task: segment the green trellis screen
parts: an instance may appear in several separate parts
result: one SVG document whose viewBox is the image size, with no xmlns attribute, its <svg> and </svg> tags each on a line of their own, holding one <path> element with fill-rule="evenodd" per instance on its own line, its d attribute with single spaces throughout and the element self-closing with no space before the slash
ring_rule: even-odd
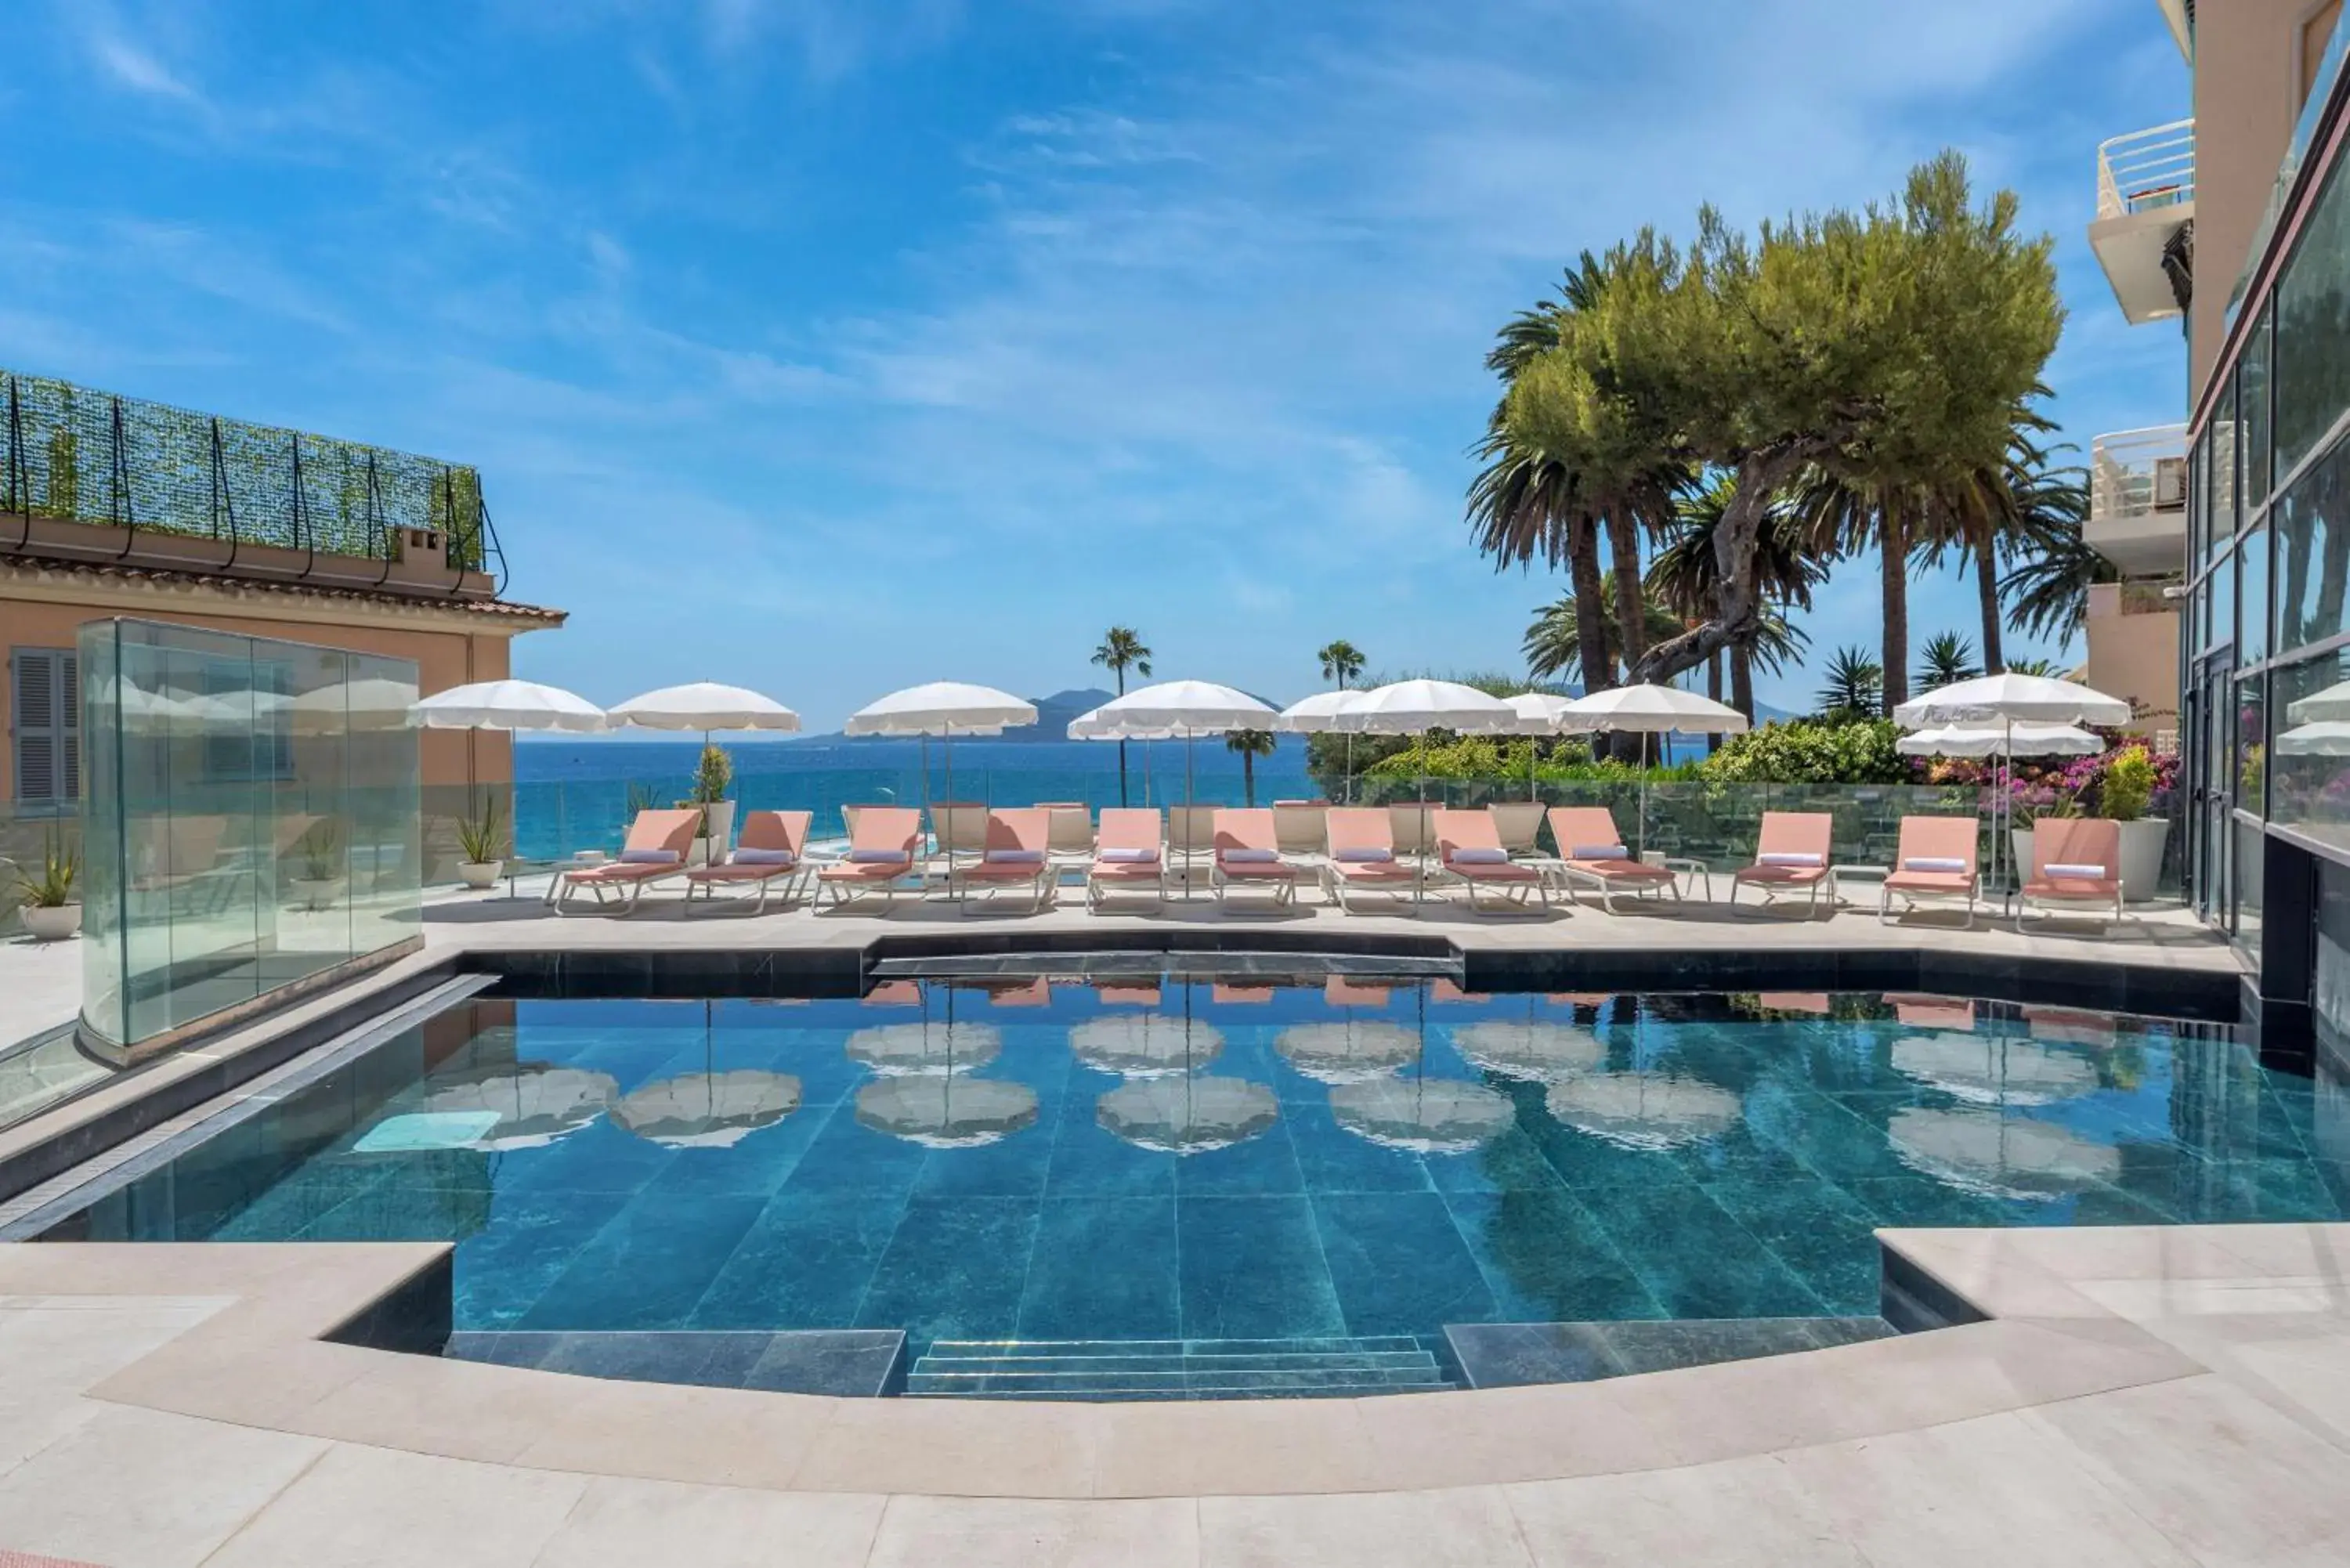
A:
<svg viewBox="0 0 2350 1568">
<path fill-rule="evenodd" d="M 478 570 L 496 550 L 475 469 L 405 452 L 189 410 L 53 379 L 0 370 L 0 460 L 5 460 L 1 511 L 372 559 L 387 559 L 400 529 L 429 528 L 443 534 L 451 563 Z"/>
</svg>

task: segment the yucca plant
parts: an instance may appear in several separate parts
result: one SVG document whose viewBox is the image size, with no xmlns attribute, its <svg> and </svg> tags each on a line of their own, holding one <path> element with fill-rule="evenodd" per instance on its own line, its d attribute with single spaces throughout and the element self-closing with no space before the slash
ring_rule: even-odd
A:
<svg viewBox="0 0 2350 1568">
<path fill-rule="evenodd" d="M 1836 649 L 1826 667 L 1825 682 L 1818 696 L 1819 708 L 1825 716 L 1877 718 L 1882 704 L 1883 668 L 1862 646 L 1848 645 Z"/>
<path fill-rule="evenodd" d="M 1930 639 L 1922 649 L 1921 661 L 1913 677 L 1913 683 L 1921 692 L 1975 678 L 1983 672 L 1975 659 L 1973 646 L 1966 638 L 1953 631 L 1945 631 Z"/>
<path fill-rule="evenodd" d="M 17 888 L 22 905 L 37 908 L 62 908 L 73 903 L 78 874 L 78 853 L 52 831 L 47 836 L 37 872 L 17 872 Z"/>
<path fill-rule="evenodd" d="M 456 826 L 458 844 L 466 863 L 480 865 L 500 861 L 504 857 L 505 839 L 501 812 L 495 794 L 484 798 L 481 812 L 475 815 L 460 818 Z"/>
</svg>

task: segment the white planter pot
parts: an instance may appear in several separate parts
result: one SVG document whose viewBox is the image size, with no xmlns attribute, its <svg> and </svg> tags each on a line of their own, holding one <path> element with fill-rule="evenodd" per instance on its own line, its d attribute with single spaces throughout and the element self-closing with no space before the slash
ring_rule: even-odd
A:
<svg viewBox="0 0 2350 1568">
<path fill-rule="evenodd" d="M 2012 854 L 2013 883 L 2018 884 L 2029 878 L 2033 863 L 2033 829 L 2030 827 L 2012 827 L 2010 831 Z"/>
<path fill-rule="evenodd" d="M 37 941 L 55 941 L 77 935 L 81 923 L 82 910 L 78 903 L 61 906 L 24 906 L 19 912 L 26 931 Z"/>
<path fill-rule="evenodd" d="M 467 888 L 475 890 L 483 890 L 494 886 L 502 874 L 504 864 L 502 859 L 480 862 L 461 862 L 456 868 L 461 879 Z"/>
<path fill-rule="evenodd" d="M 2154 818 L 2120 823 L 2121 869 L 2125 901 L 2135 902 L 2152 898 L 2156 896 L 2169 824 L 2167 819 Z"/>
<path fill-rule="evenodd" d="M 707 815 L 707 836 L 695 839 L 688 857 L 688 865 L 719 864 L 723 862 L 729 850 L 735 803 L 729 800 L 713 803 L 705 808 Z"/>
</svg>

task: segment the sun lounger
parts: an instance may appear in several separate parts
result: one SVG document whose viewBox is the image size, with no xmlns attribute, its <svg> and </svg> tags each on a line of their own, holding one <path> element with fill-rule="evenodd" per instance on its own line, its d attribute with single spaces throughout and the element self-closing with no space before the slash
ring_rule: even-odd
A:
<svg viewBox="0 0 2350 1568">
<path fill-rule="evenodd" d="M 951 867 L 983 853 L 989 809 L 977 802 L 934 802 L 930 805 L 931 849 L 926 867 L 928 872 L 951 875 Z"/>
<path fill-rule="evenodd" d="M 1156 808 L 1105 808 L 1101 812 L 1093 858 L 1086 873 L 1086 892 L 1088 909 L 1098 912 L 1105 899 L 1115 891 L 1149 889 L 1159 903 L 1167 899 L 1165 833 L 1160 814 Z"/>
<path fill-rule="evenodd" d="M 817 870 L 818 902 L 826 889 L 830 889 L 836 908 L 846 904 L 861 893 L 880 890 L 887 901 L 893 901 L 901 881 L 918 872 L 917 853 L 921 837 L 920 814 L 916 808 L 865 806 L 858 814 L 846 858 Z"/>
<path fill-rule="evenodd" d="M 1212 857 L 1214 827 L 1217 807 L 1179 805 L 1167 808 L 1166 851 L 1170 864 L 1178 870 L 1178 888 L 1188 897 L 1191 867 L 1197 862 Z"/>
<path fill-rule="evenodd" d="M 1275 907 L 1294 906 L 1300 867 L 1280 856 L 1273 813 L 1269 808 L 1243 809 L 1219 808 L 1213 811 L 1211 883 L 1220 905 L 1232 885 L 1268 888 L 1273 894 Z"/>
<path fill-rule="evenodd" d="M 619 858 L 592 867 L 563 871 L 556 885 L 553 904 L 559 913 L 567 913 L 573 894 L 582 888 L 594 891 L 598 908 L 604 908 L 606 888 L 628 894 L 617 911 L 624 915 L 636 909 L 645 888 L 685 874 L 686 861 L 702 815 L 694 809 L 658 809 L 639 812 L 630 826 Z"/>
<path fill-rule="evenodd" d="M 1973 925 L 1979 881 L 1978 869 L 1979 823 L 1973 816 L 1904 816 L 1899 824 L 1895 867 L 1883 880 L 1880 898 L 1880 923 L 1892 922 L 1891 900 L 1898 895 L 1908 909 L 1925 901 L 1963 901 L 1966 927 Z"/>
<path fill-rule="evenodd" d="M 1277 847 L 1283 855 L 1308 865 L 1317 863 L 1326 852 L 1326 815 L 1329 808 L 1319 802 L 1276 802 L 1273 807 Z"/>
<path fill-rule="evenodd" d="M 1091 811 L 1081 803 L 1039 803 L 1037 807 L 1049 813 L 1048 854 L 1057 871 L 1085 874 L 1094 859 L 1095 830 Z"/>
<path fill-rule="evenodd" d="M 1400 856 L 1427 857 L 1432 849 L 1433 838 L 1430 830 L 1431 814 L 1442 802 L 1423 800 L 1413 802 L 1394 802 L 1388 805 L 1396 851 Z"/>
<path fill-rule="evenodd" d="M 1419 870 L 1395 855 L 1390 814 L 1383 807 L 1330 807 L 1326 815 L 1327 855 L 1320 868 L 1326 898 L 1337 903 L 1347 913 L 1354 913 L 1351 898 L 1363 891 L 1378 892 L 1399 901 L 1400 912 L 1411 912 L 1412 905 L 1400 899 L 1419 882 Z"/>
<path fill-rule="evenodd" d="M 1611 812 L 1604 806 L 1560 806 L 1551 807 L 1548 815 L 1558 857 L 1552 868 L 1572 902 L 1578 888 L 1596 889 L 1607 912 L 1617 912 L 1614 900 L 1620 895 L 1652 896 L 1670 892 L 1677 901 L 1682 897 L 1677 877 L 1671 868 L 1638 860 L 1623 845 Z"/>
<path fill-rule="evenodd" d="M 723 865 L 691 867 L 687 873 L 687 908 L 691 909 L 696 889 L 702 893 L 705 906 L 714 904 L 717 888 L 756 888 L 757 897 L 750 914 L 764 913 L 771 893 L 780 885 L 786 906 L 804 885 L 807 870 L 805 848 L 814 816 L 811 811 L 754 811 L 745 815 L 729 859 Z M 739 892 L 732 902 L 743 902 Z"/>
<path fill-rule="evenodd" d="M 990 812 L 980 855 L 962 861 L 952 873 L 952 887 L 964 896 L 963 912 L 992 904 L 1004 894 L 1025 890 L 1032 899 L 1025 913 L 1039 912 L 1055 899 L 1061 870 L 1050 860 L 1050 812 L 1045 808 L 1030 807 Z M 968 896 L 976 890 L 984 896 L 975 902 Z"/>
<path fill-rule="evenodd" d="M 2033 825 L 2032 873 L 2021 891 L 2016 924 L 2020 931 L 2036 906 L 2044 919 L 2059 913 L 2084 913 L 2114 923 L 2123 919 L 2119 824 L 2107 820 L 2043 817 Z"/>
<path fill-rule="evenodd" d="M 1509 859 L 1490 812 L 1481 810 L 1438 809 L 1432 813 L 1432 826 L 1441 872 L 1463 885 L 1467 907 L 1474 913 L 1509 912 L 1530 915 L 1529 895 L 1539 899 L 1541 914 L 1549 913 L 1547 883 L 1540 868 Z M 1480 903 L 1480 890 L 1500 895 L 1498 906 Z"/>
<path fill-rule="evenodd" d="M 1766 812 L 1762 819 L 1754 864 L 1733 873 L 1731 905 L 1733 913 L 1743 912 L 1737 898 L 1741 887 L 1754 887 L 1762 896 L 1762 903 L 1754 908 L 1765 909 L 1781 898 L 1792 898 L 1799 893 L 1805 897 L 1805 919 L 1816 913 L 1822 888 L 1829 892 L 1832 909 L 1835 884 L 1829 859 L 1833 836 L 1833 817 L 1829 814 Z"/>
<path fill-rule="evenodd" d="M 1545 816 L 1545 808 L 1538 802 L 1496 802 L 1488 806 L 1502 844 L 1514 860 L 1537 856 L 1539 833 Z"/>
</svg>

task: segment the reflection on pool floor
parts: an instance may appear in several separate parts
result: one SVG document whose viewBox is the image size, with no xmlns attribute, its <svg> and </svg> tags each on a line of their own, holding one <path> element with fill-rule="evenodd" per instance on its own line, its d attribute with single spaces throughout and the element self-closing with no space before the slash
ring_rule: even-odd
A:
<svg viewBox="0 0 2350 1568">
<path fill-rule="evenodd" d="M 858 1002 L 475 1001 L 325 1078 L 99 1201 L 57 1233 L 98 1239 L 452 1239 L 461 1330 L 904 1328 L 914 1340 L 1264 1340 L 1440 1334 L 1448 1324 L 1868 1316 L 1877 1309 L 1877 1226 L 2045 1225 L 2339 1218 L 2350 1179 L 2350 1122 L 2327 1084 L 2264 1072 L 2247 1047 L 2211 1027 L 1931 997 L 1465 995 L 1443 981 L 1382 986 L 1354 978 L 1309 987 L 891 983 Z"/>
</svg>

